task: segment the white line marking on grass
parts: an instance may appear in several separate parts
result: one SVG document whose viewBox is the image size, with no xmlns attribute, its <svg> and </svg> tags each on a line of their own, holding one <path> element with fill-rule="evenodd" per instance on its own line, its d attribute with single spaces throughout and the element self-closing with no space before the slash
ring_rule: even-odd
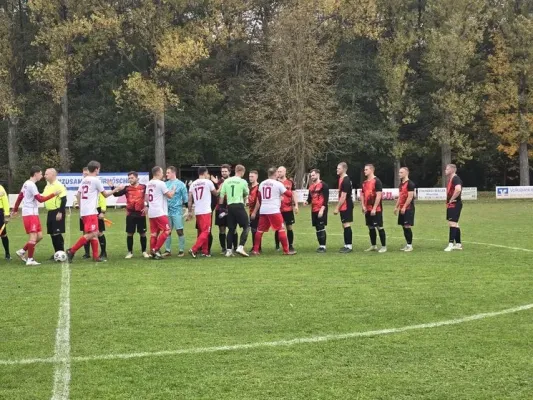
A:
<svg viewBox="0 0 533 400">
<path fill-rule="evenodd" d="M 260 348 L 287 346 L 334 341 L 364 337 L 370 337 L 400 333 L 410 331 L 456 325 L 468 322 L 485 319 L 528 310 L 533 309 L 533 303 L 494 312 L 481 313 L 456 319 L 445 320 L 443 321 L 387 329 L 318 336 L 266 342 L 258 342 L 246 344 L 228 345 L 212 347 L 203 347 L 173 350 L 169 350 L 150 352 L 143 352 L 86 356 L 73 357 L 65 356 L 69 361 L 69 368 L 71 362 L 86 362 L 104 360 L 125 360 L 129 359 L 168 356 L 208 353 L 245 350 Z M 13 365 L 46 363 L 55 363 L 62 360 L 55 358 L 50 358 L 46 359 L 1 360 L 0 365 Z"/>
<path fill-rule="evenodd" d="M 70 266 L 68 260 L 61 265 L 61 272 L 62 270 L 58 323 L 56 333 L 54 361 L 55 365 L 54 376 L 54 385 L 51 400 L 68 400 L 69 398 L 71 373 L 70 368 L 71 364 L 70 349 Z M 66 235 L 70 241 L 70 218 L 68 218 Z"/>
</svg>

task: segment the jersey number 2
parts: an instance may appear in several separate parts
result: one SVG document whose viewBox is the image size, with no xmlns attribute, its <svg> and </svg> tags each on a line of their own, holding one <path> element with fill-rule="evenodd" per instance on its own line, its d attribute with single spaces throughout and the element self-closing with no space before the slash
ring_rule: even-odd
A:
<svg viewBox="0 0 533 400">
<path fill-rule="evenodd" d="M 89 186 L 87 185 L 83 185 L 82 188 L 82 196 L 81 198 L 86 200 L 87 199 L 89 198 L 86 196 L 89 190 Z"/>
</svg>

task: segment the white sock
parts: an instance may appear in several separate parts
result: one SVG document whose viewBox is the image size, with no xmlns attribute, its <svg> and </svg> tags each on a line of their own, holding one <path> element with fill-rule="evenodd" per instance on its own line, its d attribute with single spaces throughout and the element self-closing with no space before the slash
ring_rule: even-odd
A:
<svg viewBox="0 0 533 400">
<path fill-rule="evenodd" d="M 351 249 L 352 249 L 352 245 L 351 244 L 349 245 L 345 245 L 346 248 Z"/>
</svg>

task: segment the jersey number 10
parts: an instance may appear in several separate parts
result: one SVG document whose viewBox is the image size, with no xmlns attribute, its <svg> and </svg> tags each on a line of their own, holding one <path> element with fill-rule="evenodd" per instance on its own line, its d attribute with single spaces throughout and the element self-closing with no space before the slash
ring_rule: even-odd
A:
<svg viewBox="0 0 533 400">
<path fill-rule="evenodd" d="M 271 187 L 267 186 L 266 186 L 262 188 L 262 198 L 267 200 L 271 198 L 271 195 L 272 191 Z"/>
</svg>

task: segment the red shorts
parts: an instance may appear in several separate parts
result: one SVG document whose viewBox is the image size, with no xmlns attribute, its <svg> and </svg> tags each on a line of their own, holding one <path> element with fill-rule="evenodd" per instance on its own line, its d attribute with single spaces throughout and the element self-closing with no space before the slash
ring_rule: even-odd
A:
<svg viewBox="0 0 533 400">
<path fill-rule="evenodd" d="M 196 215 L 196 226 L 198 231 L 201 232 L 206 232 L 204 231 L 210 232 L 211 228 L 211 214 L 202 214 L 200 215 Z"/>
<path fill-rule="evenodd" d="M 96 215 L 90 215 L 81 217 L 82 219 L 84 230 L 83 228 L 84 233 L 92 233 L 97 232 L 99 231 L 98 224 L 98 215 L 94 214 Z"/>
<path fill-rule="evenodd" d="M 159 216 L 161 217 L 149 218 L 150 224 L 150 231 L 152 234 L 157 233 L 161 231 L 167 231 L 171 230 L 169 223 L 168 217 L 166 216 Z"/>
<path fill-rule="evenodd" d="M 279 214 L 268 214 L 264 215 L 264 214 L 260 215 L 259 219 L 258 228 L 258 232 L 268 232 L 271 227 L 275 231 L 281 230 L 285 228 L 284 221 L 282 214 L 278 213 Z"/>
<path fill-rule="evenodd" d="M 23 221 L 26 233 L 28 234 L 33 233 L 37 233 L 42 231 L 40 220 L 38 215 L 31 215 L 29 216 L 23 216 Z"/>
</svg>

